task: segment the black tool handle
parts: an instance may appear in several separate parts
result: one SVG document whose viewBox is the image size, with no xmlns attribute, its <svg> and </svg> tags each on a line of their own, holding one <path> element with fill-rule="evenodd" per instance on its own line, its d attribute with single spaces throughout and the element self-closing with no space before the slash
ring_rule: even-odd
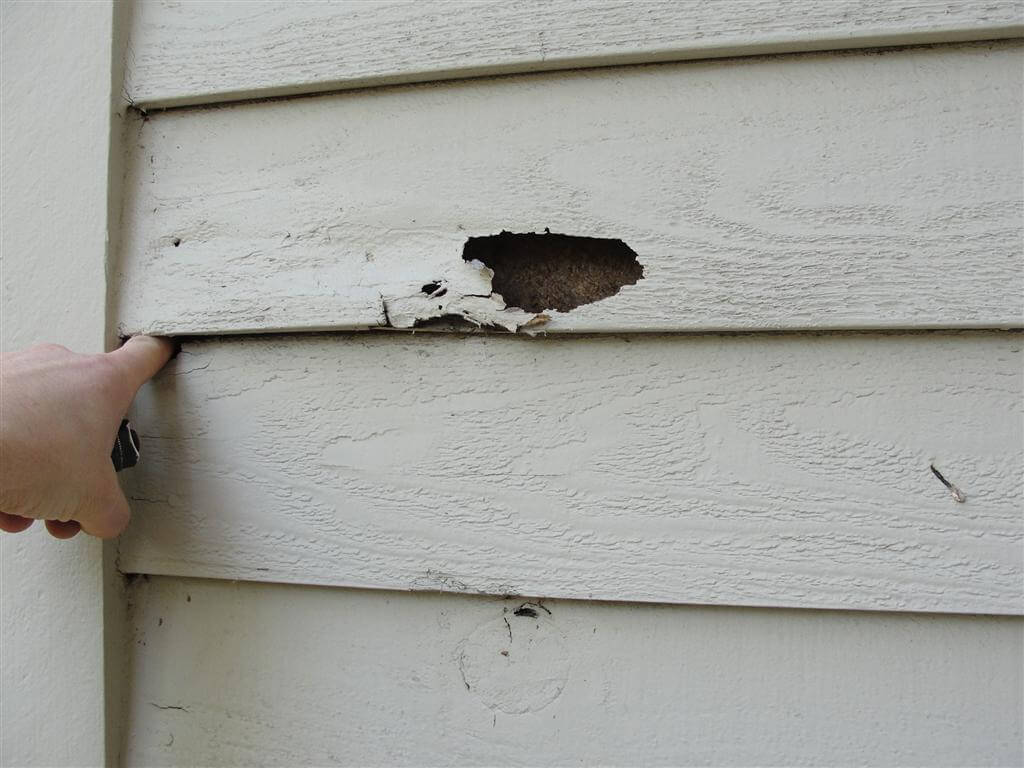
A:
<svg viewBox="0 0 1024 768">
<path fill-rule="evenodd" d="M 141 442 L 137 433 L 132 427 L 126 418 L 121 424 L 111 454 L 111 458 L 116 472 L 133 467 L 139 462 Z"/>
</svg>

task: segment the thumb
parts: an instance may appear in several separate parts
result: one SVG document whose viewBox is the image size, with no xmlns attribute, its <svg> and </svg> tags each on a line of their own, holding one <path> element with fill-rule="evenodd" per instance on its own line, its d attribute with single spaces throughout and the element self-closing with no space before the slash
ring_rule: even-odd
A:
<svg viewBox="0 0 1024 768">
<path fill-rule="evenodd" d="M 133 336 L 119 348 L 106 355 L 117 363 L 133 396 L 142 385 L 156 374 L 168 361 L 174 353 L 175 345 L 168 337 Z"/>
<path fill-rule="evenodd" d="M 95 495 L 79 513 L 75 518 L 86 533 L 104 539 L 116 537 L 127 527 L 131 514 L 129 505 L 119 485 L 112 467 L 108 464 L 108 471 L 103 473 L 103 480 Z"/>
</svg>

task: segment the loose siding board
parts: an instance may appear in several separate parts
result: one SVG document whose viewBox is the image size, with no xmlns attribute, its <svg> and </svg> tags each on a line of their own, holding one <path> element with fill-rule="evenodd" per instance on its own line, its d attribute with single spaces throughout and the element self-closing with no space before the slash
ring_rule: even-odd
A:
<svg viewBox="0 0 1024 768">
<path fill-rule="evenodd" d="M 171 366 L 138 396 L 135 419 L 142 429 L 143 461 L 127 478 L 135 517 L 120 544 L 121 571 L 346 586 L 662 602 L 981 613 L 1024 613 L 1021 335 L 994 333 L 585 337 L 534 339 L 480 335 L 396 334 L 306 335 L 189 343 Z M 928 468 L 933 462 L 967 497 L 957 504 Z"/>
<path fill-rule="evenodd" d="M 609 0 L 490 2 L 301 2 L 221 2 L 187 3 L 151 1 L 136 3 L 128 62 L 128 95 L 136 104 L 147 107 L 206 103 L 375 85 L 506 73 L 768 53 L 991 39 L 1024 35 L 1024 12 L 1016 0 L 955 1 L 947 0 L 722 0 L 696 2 Z"/>
<path fill-rule="evenodd" d="M 1022 251 L 1022 44 L 1013 42 L 864 53 L 818 54 L 620 68 L 357 91 L 317 98 L 165 112 L 138 123 L 132 147 L 135 160 L 127 188 L 117 313 L 123 333 L 208 334 L 411 325 L 416 316 L 460 313 L 515 329 L 525 318 L 493 310 L 489 283 L 460 258 L 466 238 L 506 230 L 620 238 L 638 253 L 646 277 L 610 298 L 550 317 L 550 332 L 1019 327 L 1024 323 L 1024 255 Z M 450 288 L 443 307 L 427 300 L 420 287 L 443 280 Z"/>
</svg>

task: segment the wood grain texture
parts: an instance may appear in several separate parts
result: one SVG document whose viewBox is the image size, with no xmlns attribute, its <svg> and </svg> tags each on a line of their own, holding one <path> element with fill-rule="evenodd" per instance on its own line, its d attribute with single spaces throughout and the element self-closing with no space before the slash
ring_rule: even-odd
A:
<svg viewBox="0 0 1024 768">
<path fill-rule="evenodd" d="M 1024 11 L 1015 0 L 956 1 L 952 0 L 713 0 L 646 0 L 642 4 L 621 0 L 521 0 L 513 4 L 470 0 L 455 2 L 411 0 L 363 2 L 218 2 L 186 3 L 145 0 L 136 4 L 126 93 L 138 106 L 159 107 L 481 75 L 767 53 L 990 39 L 1024 35 Z"/>
<path fill-rule="evenodd" d="M 132 669 L 122 765 L 564 766 L 569 765 L 666 766 L 1020 766 L 1022 755 L 1024 625 L 1019 618 L 742 609 L 546 601 L 536 620 L 513 615 L 521 601 L 449 595 L 422 595 L 154 577 L 136 580 L 131 591 L 133 632 L 124 654 Z"/>
<path fill-rule="evenodd" d="M 466 238 L 506 230 L 620 238 L 638 253 L 646 277 L 612 297 L 553 317 L 543 328 L 552 332 L 927 327 L 1012 327 L 1024 324 L 1024 254 L 1022 250 L 1022 46 L 1016 42 L 874 53 L 821 54 L 610 69 L 362 91 L 310 99 L 163 113 L 137 125 L 124 221 L 123 260 L 111 276 L 119 287 L 117 314 L 122 331 L 176 334 L 404 326 L 438 315 L 457 315 L 514 329 L 529 319 L 490 295 L 490 280 L 460 259 Z M 449 290 L 442 304 L 420 292 L 426 283 L 443 283 Z"/>
<path fill-rule="evenodd" d="M 144 459 L 128 480 L 135 517 L 119 546 L 122 571 L 350 586 L 643 601 L 987 613 L 1024 612 L 1021 336 L 1010 333 L 970 334 L 574 337 L 548 338 L 381 334 L 268 338 L 193 343 L 138 399 L 135 420 L 142 434 Z M 931 461 L 967 495 L 958 505 L 928 468 Z"/>
</svg>

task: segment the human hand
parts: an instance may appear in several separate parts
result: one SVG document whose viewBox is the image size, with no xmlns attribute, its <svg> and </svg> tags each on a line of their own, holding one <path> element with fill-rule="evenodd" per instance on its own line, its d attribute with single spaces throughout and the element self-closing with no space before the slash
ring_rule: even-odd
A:
<svg viewBox="0 0 1024 768">
<path fill-rule="evenodd" d="M 117 536 L 127 525 L 131 509 L 118 483 L 110 455 L 121 421 L 141 385 L 158 372 L 173 354 L 174 344 L 166 338 L 135 336 L 114 352 L 95 355 L 76 354 L 58 345 L 41 345 L 0 358 L 0 531 L 17 532 L 27 529 L 36 519 L 45 519 L 48 531 L 57 538 L 70 538 L 80 530 L 103 539 Z"/>
</svg>

